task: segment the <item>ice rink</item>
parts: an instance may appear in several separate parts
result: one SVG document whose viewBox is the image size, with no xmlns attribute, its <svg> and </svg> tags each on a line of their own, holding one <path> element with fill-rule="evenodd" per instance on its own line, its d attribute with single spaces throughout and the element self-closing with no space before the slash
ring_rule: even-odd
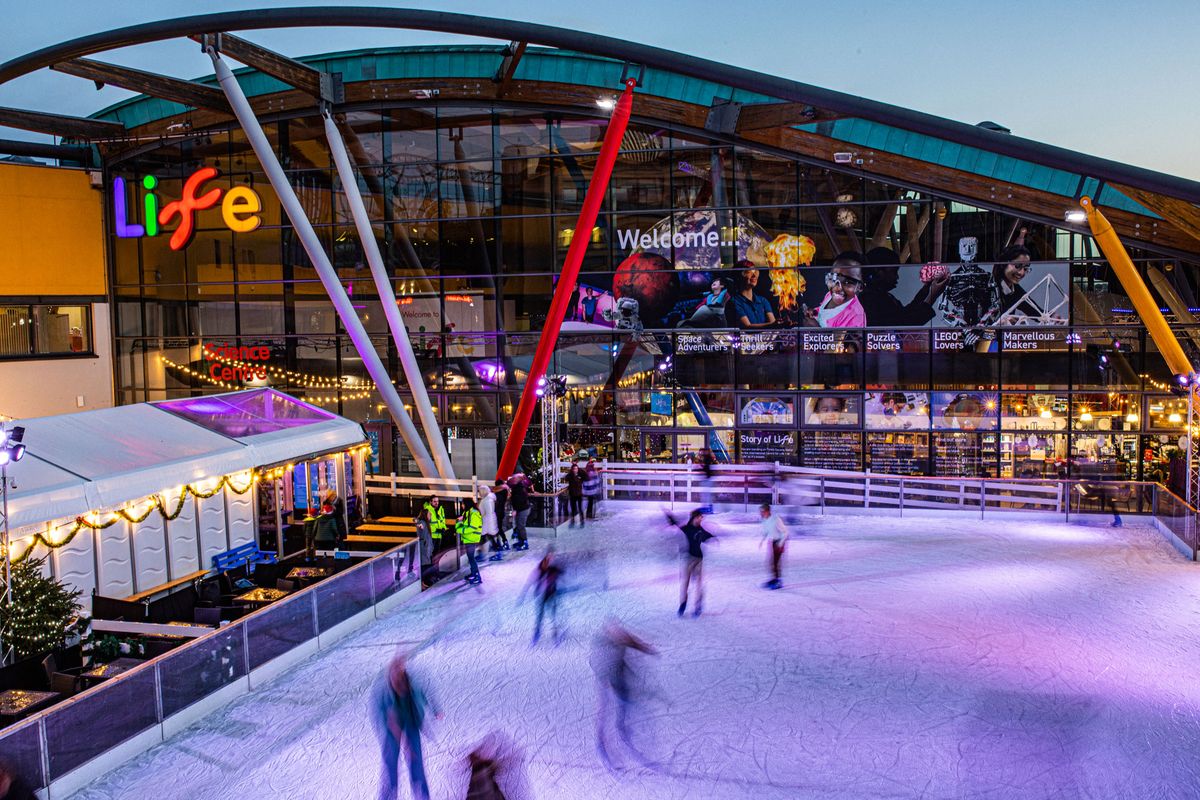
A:
<svg viewBox="0 0 1200 800">
<path fill-rule="evenodd" d="M 511 736 L 523 752 L 529 796 L 546 799 L 741 798 L 1185 798 L 1200 794 L 1200 567 L 1184 559 L 1145 523 L 1127 521 L 1127 527 L 1004 520 L 836 515 L 800 518 L 786 556 L 784 590 L 765 591 L 766 559 L 752 514 L 722 514 L 709 519 L 718 539 L 707 547 L 705 614 L 677 619 L 680 535 L 654 507 L 615 510 L 599 523 L 560 535 L 560 549 L 595 548 L 605 557 L 563 580 L 578 587 L 561 598 L 568 634 L 531 648 L 534 604 L 517 600 L 547 540 L 534 539 L 530 551 L 483 567 L 483 586 L 440 585 L 75 794 L 77 800 L 376 798 L 379 754 L 366 707 L 369 689 L 392 652 L 435 638 L 413 661 L 415 673 L 446 714 L 427 729 L 426 760 L 434 800 L 466 797 L 465 752 L 492 730 Z M 661 650 L 638 658 L 645 694 L 630 723 L 645 764 L 618 746 L 618 767 L 606 769 L 596 750 L 597 689 L 588 657 L 596 631 L 612 615 Z"/>
</svg>

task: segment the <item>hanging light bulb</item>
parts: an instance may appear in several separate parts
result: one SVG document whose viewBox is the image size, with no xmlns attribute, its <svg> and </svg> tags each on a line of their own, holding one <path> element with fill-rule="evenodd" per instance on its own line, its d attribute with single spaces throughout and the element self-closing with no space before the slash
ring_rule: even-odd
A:
<svg viewBox="0 0 1200 800">
<path fill-rule="evenodd" d="M 1174 424 L 1178 424 L 1182 422 L 1182 418 L 1180 414 L 1176 412 L 1172 412 L 1168 418 L 1168 422 Z"/>
<path fill-rule="evenodd" d="M 1138 424 L 1138 418 L 1137 414 L 1131 411 L 1126 417 L 1125 420 L 1127 423 L 1134 424 Z"/>
<path fill-rule="evenodd" d="M 1085 407 L 1082 411 L 1079 417 L 1080 422 L 1085 422 L 1083 423 L 1091 422 L 1093 418 L 1089 411 Z"/>
<path fill-rule="evenodd" d="M 1040 412 L 1040 417 L 1044 419 L 1049 419 L 1053 416 L 1049 409 L 1043 407 Z"/>
</svg>

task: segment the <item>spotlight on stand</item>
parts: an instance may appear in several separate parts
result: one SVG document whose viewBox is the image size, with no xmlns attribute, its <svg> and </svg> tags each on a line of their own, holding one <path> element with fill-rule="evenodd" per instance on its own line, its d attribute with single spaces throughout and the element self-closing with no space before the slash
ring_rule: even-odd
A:
<svg viewBox="0 0 1200 800">
<path fill-rule="evenodd" d="M 0 467 L 19 461 L 25 454 L 26 446 L 22 443 L 25 430 L 22 426 L 17 426 L 4 433 L 4 443 L 0 450 Z"/>
</svg>

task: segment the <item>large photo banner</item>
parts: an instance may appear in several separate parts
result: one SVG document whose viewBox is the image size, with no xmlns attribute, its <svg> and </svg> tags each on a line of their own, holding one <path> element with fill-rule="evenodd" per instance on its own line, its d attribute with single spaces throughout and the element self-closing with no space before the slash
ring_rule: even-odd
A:
<svg viewBox="0 0 1200 800">
<path fill-rule="evenodd" d="M 839 254 L 824 265 L 813 264 L 818 248 L 810 237 L 786 233 L 773 235 L 747 216 L 730 211 L 694 210 L 674 213 L 645 229 L 616 229 L 619 262 L 609 285 L 581 285 L 571 313 L 575 321 L 619 329 L 640 330 L 644 328 L 692 330 L 731 328 L 746 330 L 925 327 L 955 329 L 954 347 L 984 352 L 996 349 L 1004 338 L 996 330 L 1069 325 L 1070 265 L 1060 262 L 1035 262 L 1029 249 L 1017 243 L 985 258 L 972 236 L 958 241 L 957 263 L 897 264 L 895 255 L 887 247 Z"/>
</svg>

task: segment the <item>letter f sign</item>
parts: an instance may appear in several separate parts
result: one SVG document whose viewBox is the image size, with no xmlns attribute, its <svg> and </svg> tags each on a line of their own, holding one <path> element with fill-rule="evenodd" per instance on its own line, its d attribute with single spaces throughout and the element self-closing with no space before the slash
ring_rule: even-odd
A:
<svg viewBox="0 0 1200 800">
<path fill-rule="evenodd" d="M 194 173 L 184 184 L 181 199 L 165 205 L 159 215 L 159 224 L 166 225 L 177 214 L 180 218 L 180 222 L 170 238 L 169 245 L 172 250 L 180 250 L 187 246 L 194 235 L 195 227 L 195 212 L 210 208 L 216 204 L 221 194 L 221 188 L 215 188 L 202 195 L 196 195 L 202 185 L 217 176 L 218 172 L 215 168 L 203 168 Z"/>
</svg>

